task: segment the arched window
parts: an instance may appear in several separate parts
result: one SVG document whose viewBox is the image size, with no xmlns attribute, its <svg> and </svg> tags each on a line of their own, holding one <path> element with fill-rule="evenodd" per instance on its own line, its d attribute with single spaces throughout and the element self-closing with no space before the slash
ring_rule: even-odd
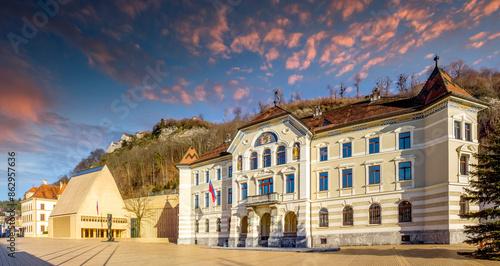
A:
<svg viewBox="0 0 500 266">
<path fill-rule="evenodd" d="M 412 222 L 412 206 L 410 202 L 408 201 L 403 201 L 399 204 L 398 209 L 399 214 L 398 216 L 399 218 L 398 219 L 400 223 L 405 222 Z"/>
<path fill-rule="evenodd" d="M 381 208 L 379 204 L 375 203 L 376 204 L 372 204 L 369 209 L 369 224 L 381 224 Z"/>
<path fill-rule="evenodd" d="M 217 232 L 221 232 L 221 220 L 219 217 L 217 220 Z"/>
<path fill-rule="evenodd" d="M 468 213 L 469 211 L 469 203 L 464 197 L 463 195 L 462 197 L 461 195 L 459 204 L 460 208 L 459 215 L 464 215 Z"/>
<path fill-rule="evenodd" d="M 286 150 L 285 146 L 280 146 L 277 150 L 277 165 L 285 164 L 286 162 Z"/>
<path fill-rule="evenodd" d="M 248 220 L 247 216 L 245 216 L 241 218 L 241 226 L 240 230 L 241 234 L 241 237 L 246 237 L 246 235 L 248 231 Z"/>
<path fill-rule="evenodd" d="M 257 169 L 257 152 L 253 152 L 251 155 L 250 160 L 250 169 L 252 170 Z"/>
<path fill-rule="evenodd" d="M 206 219 L 205 224 L 205 232 L 209 232 L 209 221 L 210 220 Z"/>
<path fill-rule="evenodd" d="M 344 226 L 348 226 L 353 225 L 353 208 L 350 206 L 345 206 L 343 210 L 343 224 Z"/>
<path fill-rule="evenodd" d="M 266 149 L 264 152 L 263 157 L 263 167 L 270 167 L 271 165 L 271 151 L 270 149 Z"/>
<path fill-rule="evenodd" d="M 327 227 L 329 226 L 328 215 L 328 210 L 324 208 L 322 208 L 319 212 L 319 227 Z"/>
<path fill-rule="evenodd" d="M 199 231 L 199 220 L 196 220 L 195 223 L 195 233 L 198 233 Z"/>
<path fill-rule="evenodd" d="M 285 228 L 284 235 L 287 236 L 296 236 L 297 228 L 297 217 L 295 213 L 293 212 L 288 212 L 285 217 Z"/>
</svg>

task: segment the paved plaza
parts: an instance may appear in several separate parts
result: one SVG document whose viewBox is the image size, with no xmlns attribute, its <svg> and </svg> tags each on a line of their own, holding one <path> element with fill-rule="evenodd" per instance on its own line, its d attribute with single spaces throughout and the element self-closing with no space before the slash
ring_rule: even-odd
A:
<svg viewBox="0 0 500 266">
<path fill-rule="evenodd" d="M 399 245 L 352 247 L 344 247 L 338 252 L 318 252 L 314 253 L 258 251 L 238 250 L 210 249 L 200 246 L 168 244 L 162 243 L 140 243 L 133 240 L 121 240 L 115 243 L 108 243 L 93 239 L 83 240 L 38 239 L 21 238 L 16 240 L 16 246 L 19 250 L 14 260 L 7 256 L 6 245 L 6 239 L 1 239 L 0 265 L 116 265 L 262 265 L 356 265 L 455 265 L 500 265 L 500 262 L 477 260 L 457 255 L 457 251 L 472 251 L 473 247 L 466 245 Z"/>
</svg>

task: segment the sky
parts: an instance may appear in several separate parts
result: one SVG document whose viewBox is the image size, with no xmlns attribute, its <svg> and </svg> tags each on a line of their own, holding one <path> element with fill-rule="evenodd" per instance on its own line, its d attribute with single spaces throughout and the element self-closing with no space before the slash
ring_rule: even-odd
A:
<svg viewBox="0 0 500 266">
<path fill-rule="evenodd" d="M 45 178 L 50 184 L 71 171 L 80 160 L 96 148 L 105 148 L 122 134 L 150 130 L 160 119 L 192 117 L 202 114 L 206 121 L 223 122 L 225 109 L 229 114 L 237 105 L 246 113 L 256 112 L 259 100 L 272 104 L 274 88 L 282 88 L 285 99 L 298 92 L 305 98 L 329 96 L 328 85 L 337 89 L 342 81 L 347 87 L 347 96 L 355 96 L 353 76 L 358 73 L 363 79 L 360 84 L 361 94 L 370 94 L 378 78 L 388 76 L 394 81 L 400 73 L 413 74 L 421 81 L 426 81 L 435 53 L 440 56 L 439 65 L 446 65 L 459 59 L 478 69 L 482 67 L 497 68 L 500 62 L 500 0 L 456 1 L 374 1 L 370 0 L 292 1 L 209 0 L 205 1 L 115 0 L 101 1 L 41 0 L 37 1 L 1 1 L 0 6 L 0 171 L 0 199 L 7 199 L 7 152 L 16 152 L 16 187 L 19 198 L 33 185 L 39 186 Z"/>
</svg>

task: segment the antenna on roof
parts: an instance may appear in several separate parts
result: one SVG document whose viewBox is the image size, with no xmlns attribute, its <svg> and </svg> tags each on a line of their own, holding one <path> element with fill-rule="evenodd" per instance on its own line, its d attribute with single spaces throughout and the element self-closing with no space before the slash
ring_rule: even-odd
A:
<svg viewBox="0 0 500 266">
<path fill-rule="evenodd" d="M 439 57 L 436 53 L 436 55 L 434 59 L 436 65 L 436 69 L 438 67 L 438 63 Z"/>
</svg>

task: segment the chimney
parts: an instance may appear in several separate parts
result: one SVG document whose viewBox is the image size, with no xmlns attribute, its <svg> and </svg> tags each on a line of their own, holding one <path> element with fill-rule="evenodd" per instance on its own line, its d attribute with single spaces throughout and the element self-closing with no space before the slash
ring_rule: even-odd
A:
<svg viewBox="0 0 500 266">
<path fill-rule="evenodd" d="M 61 190 L 63 186 L 63 182 L 60 182 L 60 188 Z"/>
<path fill-rule="evenodd" d="M 43 180 L 42 183 L 43 185 L 47 185 L 47 180 Z"/>
</svg>

